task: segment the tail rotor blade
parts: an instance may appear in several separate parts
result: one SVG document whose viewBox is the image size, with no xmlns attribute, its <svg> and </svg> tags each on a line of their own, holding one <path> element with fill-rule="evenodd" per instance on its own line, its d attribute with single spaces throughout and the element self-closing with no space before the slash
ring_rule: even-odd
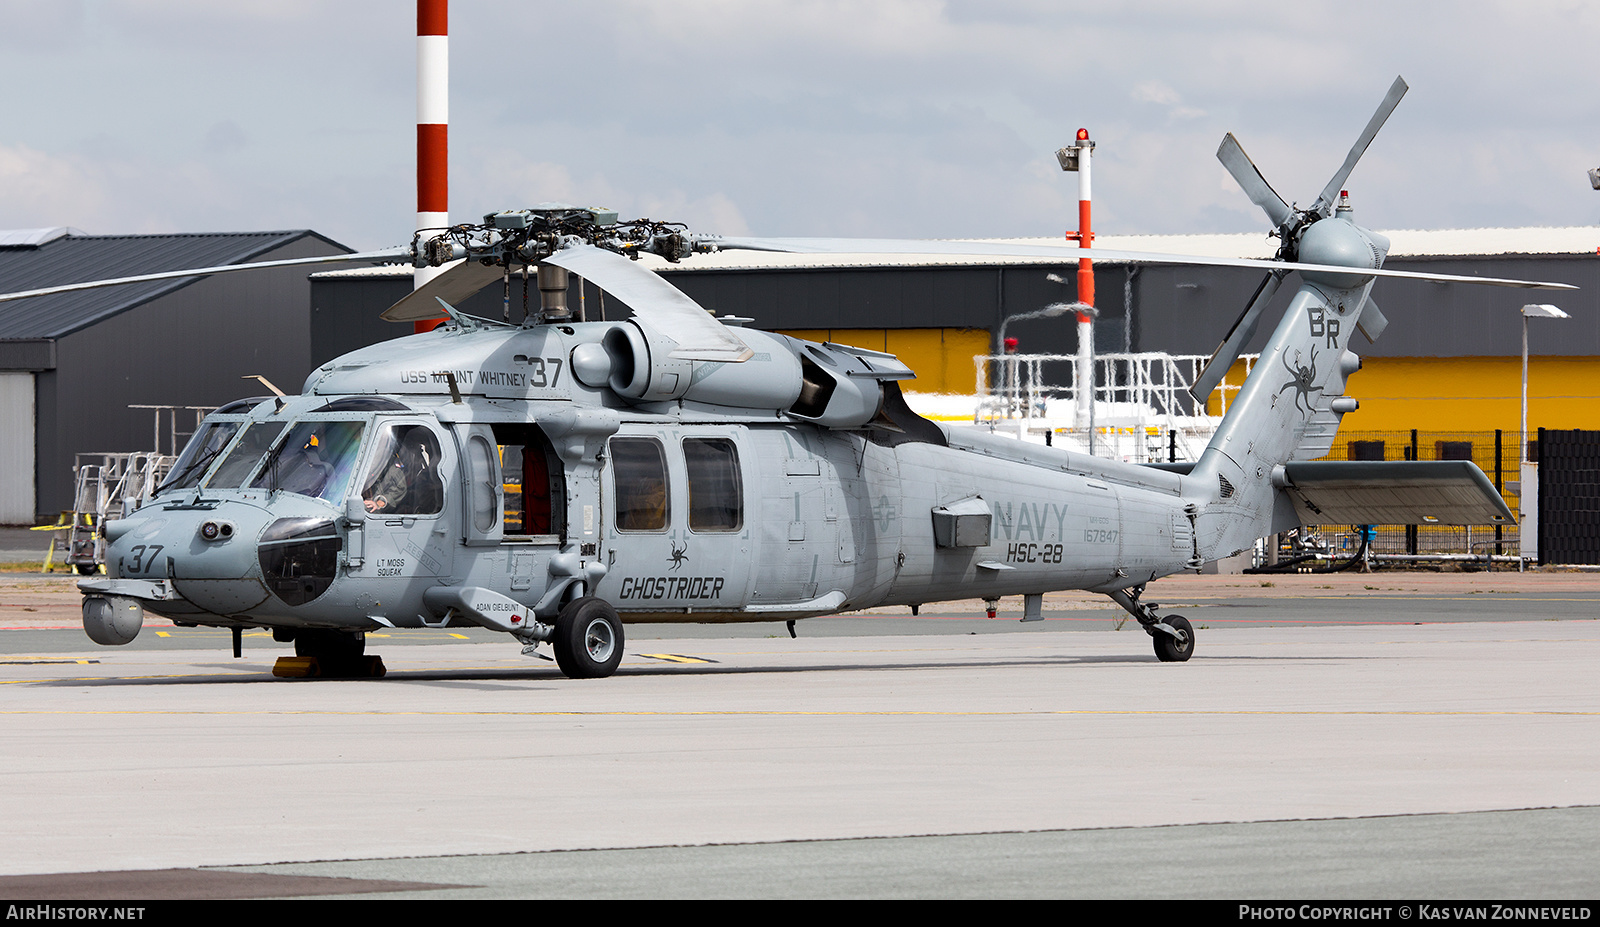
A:
<svg viewBox="0 0 1600 927">
<path fill-rule="evenodd" d="M 1247 305 L 1188 391 L 1196 401 L 1204 403 L 1232 366 L 1256 330 L 1261 314 L 1286 275 L 1288 271 L 1277 271 L 1268 273 Z"/>
<path fill-rule="evenodd" d="M 1273 189 L 1239 144 L 1233 134 L 1228 133 L 1217 151 L 1218 158 L 1253 202 L 1265 211 L 1275 228 L 1281 228 L 1292 214 L 1291 208 Z"/>
<path fill-rule="evenodd" d="M 1343 164 L 1326 186 L 1311 210 L 1324 217 L 1330 215 L 1337 196 L 1344 187 L 1351 172 L 1377 133 L 1408 90 L 1408 86 L 1402 77 L 1397 77 L 1384 99 L 1375 112 L 1361 135 L 1352 147 Z"/>
<path fill-rule="evenodd" d="M 1387 318 L 1369 296 L 1357 317 L 1357 327 L 1370 343 L 1375 343 L 1389 324 Z"/>
</svg>

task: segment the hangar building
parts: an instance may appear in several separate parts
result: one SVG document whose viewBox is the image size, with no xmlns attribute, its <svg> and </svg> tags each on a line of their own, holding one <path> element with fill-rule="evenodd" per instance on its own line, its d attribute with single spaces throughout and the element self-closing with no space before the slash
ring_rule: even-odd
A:
<svg viewBox="0 0 1600 927">
<path fill-rule="evenodd" d="M 73 507 L 73 461 L 77 453 L 153 450 L 154 411 L 130 409 L 130 405 L 211 406 L 264 391 L 257 382 L 241 383 L 241 376 L 260 373 L 289 392 L 298 389 L 309 370 L 326 359 L 312 356 L 308 271 L 293 267 L 201 278 L 191 277 L 0 303 L 0 524 L 31 524 Z M 0 232 L 0 292 L 12 292 L 91 280 L 244 262 L 349 253 L 347 247 L 309 230 L 238 233 L 96 236 L 62 228 Z"/>
</svg>

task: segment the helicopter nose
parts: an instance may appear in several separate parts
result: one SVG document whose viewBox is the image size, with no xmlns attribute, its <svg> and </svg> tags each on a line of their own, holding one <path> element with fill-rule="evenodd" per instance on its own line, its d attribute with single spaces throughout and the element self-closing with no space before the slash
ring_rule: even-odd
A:
<svg viewBox="0 0 1600 927">
<path fill-rule="evenodd" d="M 280 518 L 265 529 L 258 543 L 258 562 L 264 582 L 271 593 L 288 605 L 301 605 L 320 597 L 331 584 L 337 572 L 339 554 L 343 546 L 332 518 L 317 516 Z"/>
<path fill-rule="evenodd" d="M 255 575 L 255 539 L 269 520 L 268 514 L 250 505 L 225 502 L 211 509 L 198 511 L 156 510 L 107 524 L 107 566 L 121 579 L 171 580 L 184 599 L 199 608 L 221 615 L 236 614 L 259 605 L 268 595 Z"/>
</svg>

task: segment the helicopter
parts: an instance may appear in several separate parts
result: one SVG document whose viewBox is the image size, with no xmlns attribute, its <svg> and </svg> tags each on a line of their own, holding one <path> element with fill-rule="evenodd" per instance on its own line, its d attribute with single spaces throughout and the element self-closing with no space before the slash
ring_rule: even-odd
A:
<svg viewBox="0 0 1600 927">
<path fill-rule="evenodd" d="M 787 621 L 871 607 L 979 598 L 1023 597 L 1023 621 L 1041 619 L 1044 592 L 1077 588 L 1105 594 L 1139 621 L 1161 662 L 1187 662 L 1196 647 L 1192 623 L 1142 598 L 1149 581 L 1249 549 L 1258 538 L 1305 524 L 1501 524 L 1514 516 L 1472 462 L 1322 462 L 1343 415 L 1357 408 L 1345 385 L 1361 363 L 1349 344 L 1357 328 L 1374 341 L 1387 323 L 1368 293 L 1380 275 L 1562 290 L 1563 284 L 1384 270 L 1388 240 L 1355 224 L 1343 184 L 1406 88 L 1399 79 L 1312 207 L 1292 207 L 1274 192 L 1230 133 L 1217 155 L 1269 219 L 1282 247 L 1272 260 L 1215 259 L 1065 246 L 883 240 L 726 238 L 651 219 L 621 221 L 614 210 L 553 204 L 489 213 L 482 222 L 417 233 L 408 246 L 334 258 L 449 268 L 383 313 L 390 321 L 446 320 L 438 328 L 359 349 L 313 370 L 298 393 L 236 401 L 208 415 L 153 495 L 105 526 L 107 576 L 81 581 L 85 633 L 103 646 L 133 641 L 147 612 L 180 624 L 234 629 L 265 628 L 295 648 L 303 676 L 382 676 L 381 660 L 364 652 L 367 631 L 474 626 L 504 632 L 534 656 L 546 645 L 567 678 L 609 677 L 622 661 L 627 623 Z M 1272 293 L 1293 272 L 1302 280 L 1248 379 L 1197 462 L 1162 465 L 1129 464 L 929 421 L 910 410 L 899 387 L 915 373 L 892 354 L 768 333 L 715 317 L 636 260 L 649 253 L 673 262 L 721 249 L 1012 255 L 1259 267 L 1267 275 L 1192 388 L 1204 399 L 1250 338 Z M 485 287 L 538 286 L 522 323 L 466 316 L 453 305 Z M 629 307 L 631 319 L 592 322 L 566 296 L 574 274 Z M 5 295 L 5 299 L 97 285 L 248 269 L 229 265 Z"/>
</svg>

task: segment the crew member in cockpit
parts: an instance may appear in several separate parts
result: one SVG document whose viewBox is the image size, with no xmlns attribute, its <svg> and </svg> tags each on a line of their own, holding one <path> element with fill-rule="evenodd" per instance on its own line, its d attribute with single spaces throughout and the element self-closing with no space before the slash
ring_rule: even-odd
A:
<svg viewBox="0 0 1600 927">
<path fill-rule="evenodd" d="M 321 457 L 321 437 L 314 431 L 301 447 L 281 465 L 283 473 L 280 489 L 313 497 L 320 495 L 336 468 Z"/>
<path fill-rule="evenodd" d="M 367 490 L 364 494 L 364 507 L 371 513 L 406 514 L 430 514 L 439 510 L 437 494 L 438 480 L 434 472 L 438 454 L 430 435 L 425 428 L 413 426 L 404 430 L 382 472 L 374 479 L 369 479 Z"/>
</svg>

